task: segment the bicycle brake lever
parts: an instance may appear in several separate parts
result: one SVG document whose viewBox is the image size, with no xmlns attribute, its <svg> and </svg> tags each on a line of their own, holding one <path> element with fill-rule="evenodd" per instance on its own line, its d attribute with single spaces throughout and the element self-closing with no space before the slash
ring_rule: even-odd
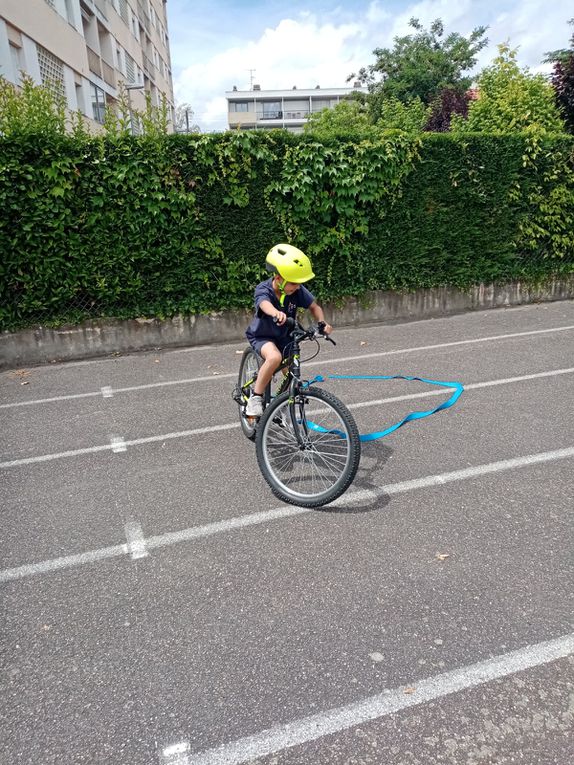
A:
<svg viewBox="0 0 574 765">
<path fill-rule="evenodd" d="M 330 342 L 334 345 L 336 345 L 336 343 L 324 330 L 326 323 L 322 321 L 318 323 L 317 328 L 317 333 L 321 336 L 323 336 L 326 340 Z"/>
</svg>

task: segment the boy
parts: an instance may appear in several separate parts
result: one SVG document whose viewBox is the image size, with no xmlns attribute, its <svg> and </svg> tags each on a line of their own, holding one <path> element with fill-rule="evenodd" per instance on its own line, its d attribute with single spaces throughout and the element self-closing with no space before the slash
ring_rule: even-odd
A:
<svg viewBox="0 0 574 765">
<path fill-rule="evenodd" d="M 246 331 L 247 338 L 253 348 L 264 360 L 245 410 L 246 417 L 261 417 L 263 410 L 262 396 L 274 373 L 281 363 L 284 350 L 288 342 L 288 329 L 285 325 L 287 317 L 296 318 L 297 308 L 301 307 L 309 310 L 317 322 L 324 322 L 324 314 L 311 292 L 303 284 L 315 277 L 310 260 L 302 251 L 289 244 L 278 244 L 270 250 L 266 258 L 266 268 L 274 274 L 272 278 L 260 283 L 255 289 L 255 317 Z M 328 334 L 333 330 L 329 324 L 325 324 L 324 331 Z"/>
</svg>

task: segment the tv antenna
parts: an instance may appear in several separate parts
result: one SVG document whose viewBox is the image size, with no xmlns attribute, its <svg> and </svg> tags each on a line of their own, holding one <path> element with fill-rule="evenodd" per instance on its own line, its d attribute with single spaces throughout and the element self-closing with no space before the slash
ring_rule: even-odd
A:
<svg viewBox="0 0 574 765">
<path fill-rule="evenodd" d="M 254 75 L 256 71 L 256 69 L 247 69 L 248 72 L 249 70 L 250 76 L 250 90 L 253 90 Z"/>
</svg>

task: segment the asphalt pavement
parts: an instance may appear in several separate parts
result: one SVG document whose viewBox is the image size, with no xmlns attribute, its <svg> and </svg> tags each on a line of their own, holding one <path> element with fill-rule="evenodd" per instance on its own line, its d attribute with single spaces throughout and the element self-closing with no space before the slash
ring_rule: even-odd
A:
<svg viewBox="0 0 574 765">
<path fill-rule="evenodd" d="M 406 375 L 463 383 L 466 391 L 452 408 L 407 425 L 384 439 L 363 444 L 360 471 L 345 496 L 318 511 L 284 505 L 273 496 L 258 469 L 253 445 L 242 436 L 231 394 L 244 344 L 160 351 L 8 371 L 0 374 L 1 629 L 0 763 L 8 765 L 210 765 L 236 763 L 267 765 L 507 765 L 565 765 L 574 759 L 573 501 L 574 497 L 574 302 L 567 301 L 401 324 L 338 329 L 315 360 L 303 364 L 304 377 L 329 374 Z M 328 379 L 322 384 L 349 405 L 362 434 L 384 429 L 412 411 L 432 409 L 450 393 L 421 382 Z"/>
</svg>

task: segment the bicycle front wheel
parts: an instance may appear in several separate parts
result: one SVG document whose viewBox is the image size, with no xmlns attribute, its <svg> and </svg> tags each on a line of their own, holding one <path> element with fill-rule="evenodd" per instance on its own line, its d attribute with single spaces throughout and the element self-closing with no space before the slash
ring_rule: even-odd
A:
<svg viewBox="0 0 574 765">
<path fill-rule="evenodd" d="M 306 507 L 319 507 L 333 501 L 345 492 L 355 477 L 360 461 L 360 441 L 356 423 L 346 406 L 331 393 L 316 387 L 311 387 L 297 394 L 291 401 L 289 392 L 280 395 L 267 407 L 257 429 L 256 450 L 260 470 L 275 495 L 285 502 Z"/>
</svg>

